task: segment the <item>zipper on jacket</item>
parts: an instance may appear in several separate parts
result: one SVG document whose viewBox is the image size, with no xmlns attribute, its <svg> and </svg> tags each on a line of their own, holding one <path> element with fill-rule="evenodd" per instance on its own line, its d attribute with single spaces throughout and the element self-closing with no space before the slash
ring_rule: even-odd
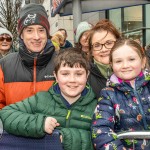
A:
<svg viewBox="0 0 150 150">
<path fill-rule="evenodd" d="M 66 127 L 70 126 L 69 125 L 70 119 L 71 110 L 68 110 L 68 112 L 66 116 Z"/>
<path fill-rule="evenodd" d="M 143 109 L 141 103 L 140 96 L 139 98 L 138 94 L 136 90 L 134 90 L 134 93 L 137 98 L 138 102 L 139 102 L 139 106 L 140 112 L 141 113 L 144 126 L 144 129 L 147 130 L 148 130 L 146 119 Z"/>
<path fill-rule="evenodd" d="M 71 112 L 71 110 L 68 110 L 67 117 L 66 115 L 66 120 L 68 120 L 70 116 Z"/>
<path fill-rule="evenodd" d="M 33 73 L 33 91 L 35 95 L 36 92 L 36 69 L 37 57 L 35 57 L 34 60 Z"/>
</svg>

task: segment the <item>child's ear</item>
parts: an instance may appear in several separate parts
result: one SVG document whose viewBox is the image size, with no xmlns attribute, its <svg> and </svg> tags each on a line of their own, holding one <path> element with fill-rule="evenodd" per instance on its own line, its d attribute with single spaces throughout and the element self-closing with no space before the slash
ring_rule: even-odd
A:
<svg viewBox="0 0 150 150">
<path fill-rule="evenodd" d="M 89 69 L 87 73 L 87 79 L 90 73 Z"/>
<path fill-rule="evenodd" d="M 56 80 L 57 83 L 57 76 L 55 71 L 53 71 L 53 74 Z"/>
</svg>

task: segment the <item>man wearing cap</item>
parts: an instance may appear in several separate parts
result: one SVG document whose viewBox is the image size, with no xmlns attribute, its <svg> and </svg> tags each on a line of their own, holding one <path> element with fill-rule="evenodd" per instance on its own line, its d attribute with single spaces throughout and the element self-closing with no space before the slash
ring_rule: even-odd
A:
<svg viewBox="0 0 150 150">
<path fill-rule="evenodd" d="M 53 70 L 53 59 L 55 56 L 55 50 L 52 42 L 48 39 L 50 27 L 47 14 L 43 6 L 39 4 L 30 4 L 26 5 L 21 9 L 18 24 L 19 42 L 19 52 L 12 53 L 0 60 L 0 109 L 7 105 L 20 101 L 30 96 L 31 96 L 40 91 L 44 91 L 48 90 L 51 85 L 52 85 L 54 81 Z"/>
<path fill-rule="evenodd" d="M 7 54 L 11 52 L 12 43 L 13 37 L 12 33 L 8 30 L 4 28 L 0 27 L 0 59 L 7 55 Z"/>
</svg>

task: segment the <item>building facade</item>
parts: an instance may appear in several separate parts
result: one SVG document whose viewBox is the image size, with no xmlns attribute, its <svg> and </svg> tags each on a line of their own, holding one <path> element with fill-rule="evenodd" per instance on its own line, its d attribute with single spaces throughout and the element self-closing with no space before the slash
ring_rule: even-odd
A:
<svg viewBox="0 0 150 150">
<path fill-rule="evenodd" d="M 150 11 L 150 4 L 146 4 L 144 5 L 140 5 L 128 7 L 112 9 L 104 11 L 93 12 L 82 14 L 82 21 L 87 21 L 93 25 L 101 19 L 108 18 L 106 19 L 110 19 L 123 34 L 126 37 L 139 40 L 143 46 L 150 44 L 150 21 L 149 17 Z M 55 17 L 51 17 L 51 12 L 50 8 L 51 8 L 50 4 L 50 0 L 44 0 L 43 3 L 43 4 L 46 9 L 49 16 L 49 18 L 51 29 L 51 33 L 49 34 L 53 35 L 59 28 L 64 28 L 67 30 L 68 36 L 68 40 L 73 43 L 74 43 L 74 36 L 73 21 L 73 17 L 72 15 L 68 16 L 63 16 L 56 15 Z"/>
</svg>

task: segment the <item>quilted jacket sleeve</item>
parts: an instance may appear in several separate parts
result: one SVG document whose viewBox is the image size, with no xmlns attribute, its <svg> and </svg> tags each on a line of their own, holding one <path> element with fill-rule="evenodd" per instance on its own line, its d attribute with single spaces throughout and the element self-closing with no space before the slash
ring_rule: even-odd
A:
<svg viewBox="0 0 150 150">
<path fill-rule="evenodd" d="M 12 134 L 24 136 L 29 137 L 41 137 L 45 135 L 43 127 L 44 119 L 45 121 L 45 117 L 44 115 L 39 113 L 35 113 L 35 109 L 37 104 L 37 95 L 34 96 L 29 98 L 22 101 L 5 107 L 1 110 L 0 111 L 0 117 L 3 123 L 4 127 L 4 128 L 8 133 L 12 133 Z"/>
<path fill-rule="evenodd" d="M 90 131 L 82 130 L 83 129 L 71 128 L 64 128 L 60 130 L 61 135 L 62 133 L 63 144 L 64 150 L 94 150 L 94 148 L 92 144 L 91 136 Z"/>
<path fill-rule="evenodd" d="M 117 137 L 116 133 L 114 133 L 114 129 L 115 119 L 114 121 L 115 114 L 113 105 L 111 99 L 114 98 L 114 92 L 112 91 L 107 90 L 103 89 L 101 92 L 101 96 L 98 101 L 99 101 L 94 113 L 92 125 L 92 137 L 94 146 L 96 149 L 97 150 L 106 150 L 104 149 L 113 150 L 122 150 L 123 148 L 123 146 L 121 142 Z"/>
</svg>

